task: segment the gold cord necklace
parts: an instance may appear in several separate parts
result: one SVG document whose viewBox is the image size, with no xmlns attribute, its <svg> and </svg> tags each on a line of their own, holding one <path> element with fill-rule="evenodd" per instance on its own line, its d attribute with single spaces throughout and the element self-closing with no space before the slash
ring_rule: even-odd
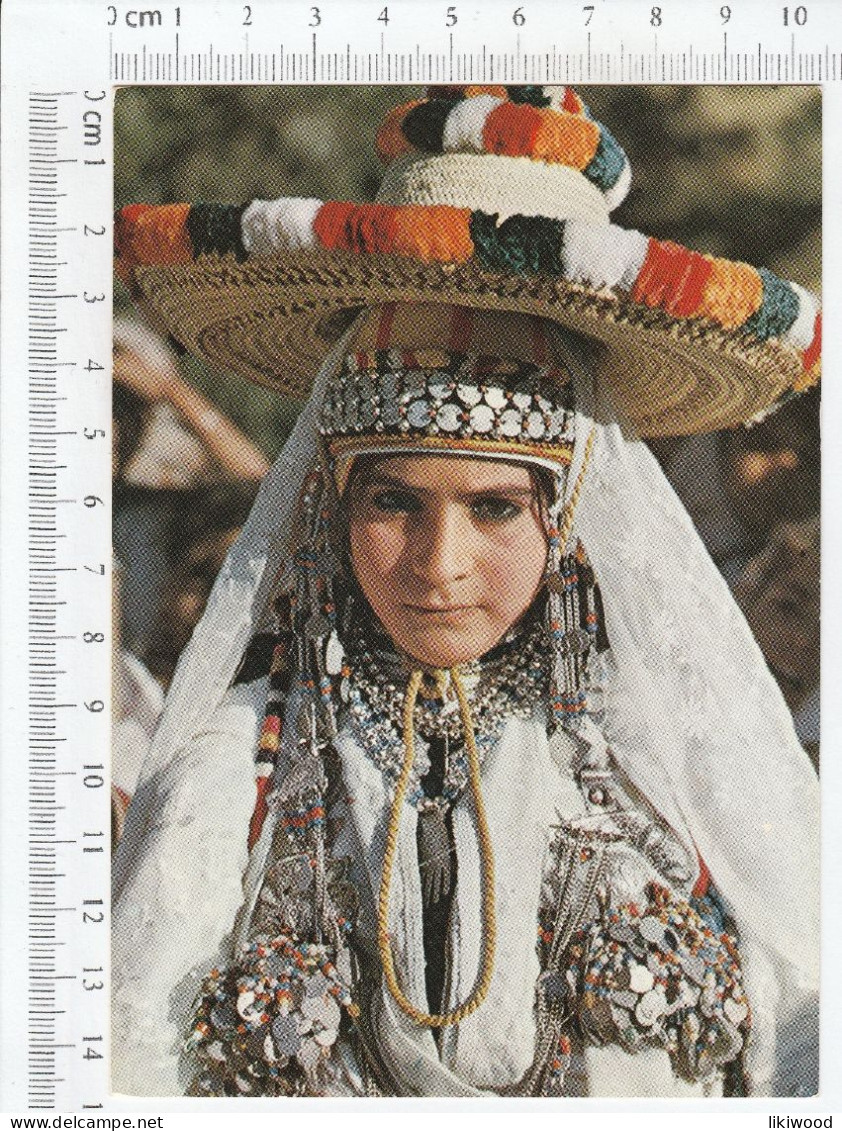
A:
<svg viewBox="0 0 842 1131">
<path fill-rule="evenodd" d="M 454 1009 L 444 1014 L 430 1014 L 412 1004 L 400 987 L 395 970 L 388 921 L 390 890 L 402 812 L 415 756 L 414 709 L 424 673 L 418 670 L 411 674 L 407 688 L 403 717 L 405 755 L 391 808 L 378 905 L 378 946 L 387 988 L 402 1011 L 418 1024 L 430 1028 L 441 1028 L 456 1024 L 479 1008 L 487 996 L 492 979 L 496 944 L 496 921 L 494 891 L 494 863 L 492 846 L 481 791 L 479 758 L 468 700 L 460 673 L 455 667 L 449 674 L 457 695 L 463 727 L 468 764 L 470 789 L 473 795 L 480 849 L 482 893 L 481 912 L 483 942 L 480 969 L 476 982 L 468 998 Z"/>
</svg>

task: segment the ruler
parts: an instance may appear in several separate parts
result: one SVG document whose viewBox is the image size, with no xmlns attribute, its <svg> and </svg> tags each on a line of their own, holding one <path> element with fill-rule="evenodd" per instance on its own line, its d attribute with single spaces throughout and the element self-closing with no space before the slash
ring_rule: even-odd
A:
<svg viewBox="0 0 842 1131">
<path fill-rule="evenodd" d="M 480 5 L 371 0 L 350 5 L 339 0 L 279 4 L 266 0 L 209 7 L 190 1 L 149 9 L 111 5 L 103 18 L 108 26 L 110 78 L 117 83 L 169 82 L 324 83 L 572 83 L 827 82 L 842 77 L 841 46 L 832 0 L 797 4 L 750 0 L 664 0 L 656 5 L 647 0 L 524 0 L 498 0 Z"/>
<path fill-rule="evenodd" d="M 110 474 L 111 232 L 113 164 L 111 129 L 113 88 L 122 84 L 434 82 L 833 83 L 842 77 L 842 44 L 834 0 L 701 2 L 621 0 L 427 3 L 392 0 L 331 0 L 295 2 L 115 4 L 6 1 L 4 7 L 2 504 L 2 686 L 4 779 L 2 797 L 2 1094 L 4 1110 L 127 1109 L 108 1092 L 110 608 L 111 542 Z"/>
</svg>

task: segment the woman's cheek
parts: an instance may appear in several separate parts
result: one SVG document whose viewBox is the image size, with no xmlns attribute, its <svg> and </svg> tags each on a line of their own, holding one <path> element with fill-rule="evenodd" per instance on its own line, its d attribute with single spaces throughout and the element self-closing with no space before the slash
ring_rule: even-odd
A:
<svg viewBox="0 0 842 1131">
<path fill-rule="evenodd" d="M 361 523 L 351 528 L 350 536 L 351 560 L 357 579 L 365 591 L 370 587 L 379 588 L 387 584 L 394 571 L 400 558 L 402 542 L 399 532 L 392 523 Z"/>
</svg>

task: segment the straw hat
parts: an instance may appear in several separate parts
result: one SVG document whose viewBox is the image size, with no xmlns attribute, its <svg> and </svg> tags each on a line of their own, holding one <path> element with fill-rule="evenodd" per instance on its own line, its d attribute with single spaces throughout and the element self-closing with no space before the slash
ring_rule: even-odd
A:
<svg viewBox="0 0 842 1131">
<path fill-rule="evenodd" d="M 641 436 L 683 435 L 734 426 L 766 413 L 782 396 L 813 384 L 819 378 L 821 318 L 816 298 L 797 284 L 783 281 L 764 269 L 713 257 L 613 225 L 609 214 L 629 190 L 630 170 L 622 148 L 569 88 L 513 87 L 432 88 L 425 99 L 395 108 L 385 120 L 376 140 L 387 171 L 374 205 L 292 198 L 236 204 L 130 205 L 119 212 L 115 222 L 116 268 L 138 302 L 184 346 L 218 370 L 233 371 L 292 397 L 304 395 L 328 350 L 361 308 L 390 303 L 436 303 L 542 315 L 592 342 L 597 375 L 609 383 L 618 406 Z"/>
</svg>

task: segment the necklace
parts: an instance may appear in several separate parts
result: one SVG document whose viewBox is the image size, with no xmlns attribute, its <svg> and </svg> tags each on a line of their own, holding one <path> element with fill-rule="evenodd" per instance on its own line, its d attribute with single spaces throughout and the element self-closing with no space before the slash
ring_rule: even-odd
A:
<svg viewBox="0 0 842 1131">
<path fill-rule="evenodd" d="M 401 774 L 405 754 L 403 737 L 404 711 L 409 671 L 406 662 L 392 650 L 371 645 L 358 630 L 343 676 L 342 693 L 354 734 L 367 756 L 378 766 L 394 792 Z M 539 704 L 546 701 L 548 675 L 543 658 L 548 651 L 544 627 L 538 620 L 519 636 L 495 649 L 487 657 L 460 667 L 460 676 L 472 718 L 480 763 L 497 741 L 508 716 L 531 718 Z M 432 808 L 444 813 L 463 792 L 469 782 L 469 766 L 465 751 L 465 735 L 458 697 L 449 673 L 437 672 L 422 676 L 413 713 L 415 733 L 426 739 L 446 738 L 448 751 L 440 793 L 433 798 L 426 795 L 420 783 L 429 768 L 429 760 L 419 750 L 409 774 L 405 799 L 422 813 Z"/>
</svg>

